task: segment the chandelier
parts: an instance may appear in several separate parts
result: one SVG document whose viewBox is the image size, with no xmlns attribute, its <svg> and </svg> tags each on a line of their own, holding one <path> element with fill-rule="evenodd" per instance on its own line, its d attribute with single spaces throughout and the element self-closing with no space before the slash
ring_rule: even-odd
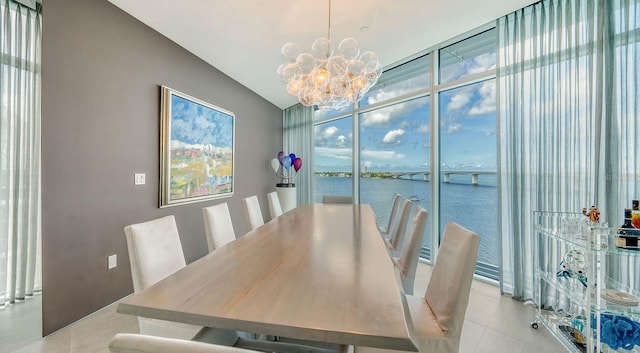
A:
<svg viewBox="0 0 640 353">
<path fill-rule="evenodd" d="M 317 38 L 312 45 L 311 52 L 302 52 L 298 44 L 291 42 L 284 44 L 280 52 L 285 62 L 278 67 L 277 72 L 280 79 L 286 84 L 287 92 L 297 97 L 300 103 L 306 106 L 315 106 L 321 110 L 340 110 L 362 99 L 368 90 L 376 83 L 382 72 L 382 67 L 376 54 L 371 51 L 360 53 L 358 42 L 353 38 L 345 38 L 339 43 L 337 52 L 333 51 L 330 38 L 331 28 L 331 1 L 329 0 L 329 21 L 327 38 Z"/>
</svg>

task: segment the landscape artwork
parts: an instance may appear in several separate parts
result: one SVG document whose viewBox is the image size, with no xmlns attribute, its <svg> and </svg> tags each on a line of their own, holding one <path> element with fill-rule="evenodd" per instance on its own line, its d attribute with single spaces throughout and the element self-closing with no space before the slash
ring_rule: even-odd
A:
<svg viewBox="0 0 640 353">
<path fill-rule="evenodd" d="M 167 87 L 163 85 L 161 99 L 161 162 L 160 207 L 164 207 L 225 197 L 233 195 L 234 149 L 234 114 L 225 110 Z"/>
</svg>

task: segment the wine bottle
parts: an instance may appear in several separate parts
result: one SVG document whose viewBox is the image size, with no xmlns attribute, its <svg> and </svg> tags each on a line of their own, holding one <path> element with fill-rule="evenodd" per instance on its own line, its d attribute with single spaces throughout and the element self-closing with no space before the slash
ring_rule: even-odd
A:
<svg viewBox="0 0 640 353">
<path fill-rule="evenodd" d="M 632 219 L 631 221 L 633 226 L 637 229 L 640 229 L 640 201 L 638 200 L 633 200 L 632 203 L 632 216 L 631 214 Z"/>
<path fill-rule="evenodd" d="M 632 211 L 630 208 L 626 208 L 624 212 L 624 222 L 619 228 L 618 233 L 616 237 L 616 246 L 627 249 L 640 249 L 640 245 L 638 241 L 640 234 L 640 230 L 636 230 L 633 226 L 631 222 L 632 215 Z"/>
</svg>

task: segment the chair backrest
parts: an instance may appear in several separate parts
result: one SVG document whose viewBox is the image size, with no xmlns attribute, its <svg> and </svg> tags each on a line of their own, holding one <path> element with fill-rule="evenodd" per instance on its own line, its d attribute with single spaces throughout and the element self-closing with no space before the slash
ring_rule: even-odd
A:
<svg viewBox="0 0 640 353">
<path fill-rule="evenodd" d="M 142 223 L 130 225 L 124 228 L 129 254 L 134 291 L 137 292 L 150 286 L 169 275 L 186 266 L 182 247 L 174 215 L 164 217 Z"/>
<path fill-rule="evenodd" d="M 275 219 L 277 217 L 283 214 L 282 208 L 279 199 L 277 192 L 272 192 L 267 194 L 269 205 L 271 219 Z"/>
<path fill-rule="evenodd" d="M 384 228 L 385 232 L 389 232 L 391 229 L 394 221 L 398 214 L 398 207 L 400 203 L 401 197 L 400 195 L 396 193 L 393 197 L 393 199 L 389 218 L 386 227 Z"/>
<path fill-rule="evenodd" d="M 220 247 L 236 239 L 236 237 L 227 203 L 223 203 L 203 208 L 203 213 L 206 236 L 209 253 Z"/>
<path fill-rule="evenodd" d="M 264 224 L 264 221 L 259 203 L 257 196 L 254 195 L 243 199 L 243 203 L 246 220 L 250 231 L 251 230 L 255 229 Z"/>
<path fill-rule="evenodd" d="M 145 353 L 156 353 L 160 352 L 167 353 L 254 353 L 256 351 L 226 346 L 219 344 L 191 341 L 192 340 L 161 337 L 129 333 L 117 333 L 110 341 L 108 345 L 110 353 L 130 353 L 134 352 Z"/>
<path fill-rule="evenodd" d="M 398 247 L 403 243 L 406 229 L 410 213 L 411 207 L 412 202 L 406 198 L 400 197 L 399 204 L 397 214 L 391 228 L 388 232 L 389 238 L 389 242 L 395 251 L 400 248 Z"/>
<path fill-rule="evenodd" d="M 441 329 L 449 335 L 460 335 L 468 302 L 469 294 L 473 278 L 480 240 L 479 235 L 468 230 L 453 222 L 449 222 L 446 226 L 432 273 L 425 295 L 426 300 L 433 312 Z"/>
<path fill-rule="evenodd" d="M 354 199 L 350 196 L 340 196 L 324 195 L 322 201 L 324 203 L 345 204 L 352 204 Z"/>
<path fill-rule="evenodd" d="M 398 262 L 400 265 L 401 276 L 410 280 L 411 286 L 413 288 L 413 282 L 415 278 L 421 248 L 422 244 L 428 216 L 428 211 L 418 205 L 414 210 L 413 216 L 408 225 L 404 242 Z M 409 289 L 409 294 L 413 293 L 412 288 Z"/>
</svg>

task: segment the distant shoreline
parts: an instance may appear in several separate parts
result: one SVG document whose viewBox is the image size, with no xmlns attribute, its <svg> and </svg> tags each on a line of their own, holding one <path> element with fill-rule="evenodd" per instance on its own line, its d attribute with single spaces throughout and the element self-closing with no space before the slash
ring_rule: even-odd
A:
<svg viewBox="0 0 640 353">
<path fill-rule="evenodd" d="M 479 175 L 490 175 L 490 180 L 488 184 L 484 176 L 478 179 L 478 175 L 471 177 L 476 171 L 449 171 L 443 171 L 439 180 L 445 184 L 467 185 L 471 185 L 475 187 L 497 187 L 495 179 L 496 172 L 490 171 L 477 171 Z M 431 180 L 427 174 L 419 178 L 414 178 L 413 175 L 421 175 L 424 173 L 414 172 L 403 173 L 393 172 L 369 172 L 360 174 L 360 179 L 365 180 L 401 180 L 419 182 L 424 182 L 428 183 Z M 314 173 L 314 178 L 322 178 L 351 179 L 353 176 L 351 172 L 318 172 Z M 466 178 L 460 179 L 463 174 L 468 174 L 468 181 Z M 452 179 L 450 175 L 454 175 L 456 179 Z"/>
</svg>

